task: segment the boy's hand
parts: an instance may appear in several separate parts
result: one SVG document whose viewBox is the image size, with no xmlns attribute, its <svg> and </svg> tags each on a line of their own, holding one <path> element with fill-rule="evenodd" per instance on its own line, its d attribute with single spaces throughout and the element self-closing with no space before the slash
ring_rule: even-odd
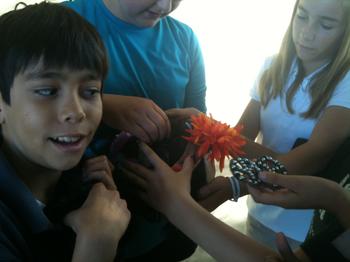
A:
<svg viewBox="0 0 350 262">
<path fill-rule="evenodd" d="M 149 99 L 138 97 L 103 94 L 104 112 L 104 121 L 114 128 L 124 131 L 126 131 L 134 135 L 142 141 L 147 143 L 151 143 L 157 141 L 162 140 L 170 135 L 171 129 L 169 120 L 165 112 L 152 101 Z"/>
<path fill-rule="evenodd" d="M 199 191 L 198 195 L 198 200 L 199 204 L 200 204 L 210 212 L 217 208 L 219 206 L 223 203 L 231 198 L 233 193 L 229 179 L 226 177 L 221 176 L 217 176 L 208 184 L 202 187 Z"/>
<path fill-rule="evenodd" d="M 71 212 L 65 217 L 64 222 L 67 226 L 71 227 L 77 234 L 76 247 L 88 251 L 91 249 L 97 254 L 103 254 L 103 252 L 111 252 L 115 254 L 118 243 L 126 229 L 130 219 L 130 213 L 124 200 L 120 199 L 118 191 L 114 190 L 108 190 L 103 183 L 94 184 L 87 198 L 82 206 L 78 209 Z"/>
<path fill-rule="evenodd" d="M 158 156 L 152 149 L 142 142 L 140 148 L 148 158 L 153 167 L 152 170 L 145 167 L 139 164 L 128 161 L 124 163 L 125 165 L 124 171 L 131 182 L 137 185 L 141 189 L 139 192 L 140 197 L 152 207 L 166 215 L 168 215 L 172 211 L 172 205 L 182 197 L 190 197 L 190 184 L 193 167 L 194 165 L 192 159 L 189 157 L 185 160 L 181 171 L 177 172 L 173 170 L 162 160 Z"/>
<path fill-rule="evenodd" d="M 333 203 L 329 193 L 327 194 L 324 192 L 331 192 L 340 186 L 332 181 L 323 178 L 311 176 L 305 176 L 283 175 L 265 172 L 261 172 L 258 177 L 263 181 L 283 187 L 282 189 L 274 191 L 262 188 L 254 188 L 248 185 L 248 189 L 255 201 L 266 204 L 277 205 L 285 208 L 296 209 L 304 209 L 331 208 Z"/>
<path fill-rule="evenodd" d="M 102 182 L 108 190 L 116 190 L 117 188 L 113 179 L 112 172 L 114 168 L 113 164 L 110 162 L 106 156 L 102 155 L 103 156 L 94 157 L 89 159 L 84 162 L 83 169 L 83 178 L 84 182 L 92 182 L 90 181 L 97 182 Z"/>
<path fill-rule="evenodd" d="M 201 111 L 200 111 L 195 108 L 173 108 L 165 111 L 166 114 L 168 118 L 176 122 L 179 121 L 183 121 L 189 119 L 193 115 L 197 115 L 201 113 Z"/>
</svg>

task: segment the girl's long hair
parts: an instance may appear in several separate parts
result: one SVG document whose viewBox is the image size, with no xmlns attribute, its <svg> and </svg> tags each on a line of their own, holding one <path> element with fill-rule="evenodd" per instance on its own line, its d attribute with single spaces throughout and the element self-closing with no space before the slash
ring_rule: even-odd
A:
<svg viewBox="0 0 350 262">
<path fill-rule="evenodd" d="M 339 82 L 343 79 L 346 74 L 350 69 L 350 0 L 342 0 L 345 14 L 345 27 L 343 36 L 335 53 L 329 64 L 319 72 L 314 77 L 310 84 L 309 91 L 311 98 L 311 103 L 309 109 L 300 115 L 305 118 L 317 118 L 326 106 Z M 278 54 L 274 58 L 270 67 L 262 75 L 258 87 L 262 106 L 266 107 L 271 99 L 281 95 L 283 89 L 286 85 L 293 62 L 296 57 L 296 53 L 295 46 L 292 39 L 293 20 L 296 14 L 297 8 L 300 0 L 297 0 L 293 12 L 291 21 L 285 34 Z M 287 92 L 286 97 L 286 102 L 287 108 L 290 113 L 294 113 L 292 102 L 293 98 L 305 76 L 300 60 L 296 59 L 298 66 L 296 78 Z"/>
</svg>

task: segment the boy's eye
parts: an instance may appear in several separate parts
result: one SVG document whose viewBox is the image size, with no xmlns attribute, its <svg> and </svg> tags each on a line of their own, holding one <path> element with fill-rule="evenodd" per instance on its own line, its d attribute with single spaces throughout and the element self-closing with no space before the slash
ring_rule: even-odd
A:
<svg viewBox="0 0 350 262">
<path fill-rule="evenodd" d="M 101 94 L 101 90 L 99 88 L 95 87 L 88 87 L 90 88 L 85 88 L 83 91 L 83 96 L 87 98 L 91 98 Z"/>
<path fill-rule="evenodd" d="M 42 96 L 48 97 L 49 96 L 53 96 L 57 94 L 57 89 L 55 88 L 39 88 L 41 89 L 37 89 L 33 92 L 35 92 L 35 94 Z"/>
</svg>

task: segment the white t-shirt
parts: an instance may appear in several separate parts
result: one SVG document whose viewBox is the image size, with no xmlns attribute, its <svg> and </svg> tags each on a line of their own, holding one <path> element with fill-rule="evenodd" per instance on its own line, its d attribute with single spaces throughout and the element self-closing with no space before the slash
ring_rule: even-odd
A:
<svg viewBox="0 0 350 262">
<path fill-rule="evenodd" d="M 297 74 L 297 63 L 294 61 L 289 77 L 287 86 L 284 90 L 282 95 L 270 101 L 266 108 L 261 108 L 260 115 L 260 133 L 258 138 L 258 142 L 278 153 L 286 153 L 291 150 L 297 138 L 303 138 L 308 139 L 319 119 L 305 119 L 300 116 L 300 113 L 306 112 L 310 105 L 311 99 L 307 89 L 312 77 L 324 67 L 322 67 L 305 78 L 301 84 L 293 99 L 293 106 L 294 114 L 290 114 L 287 109 L 285 96 L 288 89 L 291 85 Z M 248 197 L 247 205 L 248 203 L 249 214 L 261 223 L 276 232 L 283 232 L 289 237 L 299 241 L 303 241 L 308 231 L 313 213 L 313 210 L 288 210 L 274 206 L 258 204 L 250 197 Z M 340 106 L 350 108 L 350 72 L 348 72 L 342 81 L 339 83 L 326 107 L 333 106 Z M 268 58 L 265 62 L 260 74 L 251 92 L 251 98 L 259 102 L 258 85 L 260 77 L 265 70 L 271 65 L 272 58 Z"/>
</svg>

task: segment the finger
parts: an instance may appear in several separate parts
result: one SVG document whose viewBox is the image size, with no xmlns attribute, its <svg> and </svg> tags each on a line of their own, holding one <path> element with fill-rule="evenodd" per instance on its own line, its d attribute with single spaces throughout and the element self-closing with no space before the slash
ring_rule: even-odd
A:
<svg viewBox="0 0 350 262">
<path fill-rule="evenodd" d="M 150 143 L 152 142 L 152 138 L 147 130 L 148 129 L 144 127 L 144 124 L 140 124 L 136 123 L 133 128 L 134 129 L 129 132 L 131 133 L 141 140 L 141 141 L 146 143 Z"/>
<path fill-rule="evenodd" d="M 104 194 L 105 191 L 107 191 L 107 189 L 105 185 L 101 182 L 100 182 L 93 184 L 93 185 L 90 190 L 88 196 L 85 201 L 83 205 L 86 205 L 87 203 L 94 202 L 96 199 L 96 197 L 101 195 Z"/>
<path fill-rule="evenodd" d="M 171 133 L 171 126 L 170 121 L 168 116 L 161 108 L 156 105 L 155 106 L 154 108 L 156 112 L 157 112 L 161 119 L 160 122 L 162 123 L 161 127 L 162 138 L 169 137 Z"/>
<path fill-rule="evenodd" d="M 150 141 L 149 143 L 159 140 L 160 135 L 159 134 L 159 130 L 158 126 L 160 125 L 153 117 L 148 114 L 144 115 L 142 115 L 140 119 L 138 121 L 138 126 L 142 128 L 147 135 Z"/>
<path fill-rule="evenodd" d="M 295 262 L 299 261 L 297 257 L 296 257 L 289 244 L 287 239 L 283 233 L 280 232 L 276 234 L 276 242 L 277 248 L 284 261 L 289 262 Z"/>
<path fill-rule="evenodd" d="M 148 135 L 144 128 L 143 127 L 141 123 L 141 125 L 136 122 L 136 120 L 134 120 L 134 122 L 126 122 L 121 126 L 124 126 L 124 130 L 128 132 L 136 137 L 140 140 L 146 143 L 151 143 L 152 140 L 151 139 Z"/>
<path fill-rule="evenodd" d="M 122 171 L 123 171 L 125 176 L 130 182 L 131 183 L 139 188 L 143 191 L 146 191 L 148 187 L 148 184 L 146 180 L 137 174 L 134 173 L 126 169 L 123 169 L 122 167 Z"/>
<path fill-rule="evenodd" d="M 182 164 L 183 162 L 186 158 L 186 157 L 195 155 L 196 149 L 197 147 L 194 145 L 190 143 L 188 143 L 185 148 L 184 152 L 183 153 L 180 157 L 176 162 L 176 164 Z"/>
<path fill-rule="evenodd" d="M 296 197 L 294 192 L 285 190 L 273 191 L 269 191 L 262 189 L 258 189 L 248 185 L 247 187 L 249 192 L 255 201 L 259 203 L 267 204 L 271 205 L 275 205 L 287 208 L 291 205 L 296 201 L 295 199 Z"/>
<path fill-rule="evenodd" d="M 123 160 L 123 167 L 121 167 L 123 171 L 126 170 L 127 170 L 135 174 L 137 174 L 137 176 L 141 177 L 145 180 L 149 180 L 151 178 L 152 174 L 152 172 L 144 166 L 134 162 L 125 160 L 124 162 Z"/>
<path fill-rule="evenodd" d="M 88 176 L 83 179 L 84 182 L 92 182 L 90 181 L 102 182 L 108 190 L 116 190 L 117 188 L 114 182 L 113 177 L 109 175 L 106 171 L 102 170 L 97 170 L 99 171 L 90 172 Z"/>
<path fill-rule="evenodd" d="M 101 159 L 98 161 L 92 161 L 88 163 L 88 164 L 84 166 L 84 173 L 87 175 L 92 172 L 104 170 L 111 176 L 112 171 L 110 167 L 110 165 L 108 159 Z"/>
<path fill-rule="evenodd" d="M 169 109 L 165 111 L 166 115 L 170 118 L 177 119 L 185 119 L 189 118 L 193 115 L 197 115 L 201 113 L 200 111 L 195 108 L 191 107 L 189 108 L 175 108 Z"/>
<path fill-rule="evenodd" d="M 151 148 L 147 145 L 144 143 L 140 143 L 139 146 L 141 150 L 153 166 L 157 169 L 161 168 L 163 166 L 168 166 Z"/>
<path fill-rule="evenodd" d="M 192 157 L 187 157 L 184 162 L 182 170 L 182 174 L 183 172 L 190 180 L 192 176 L 192 172 L 194 167 L 194 163 Z"/>
<path fill-rule="evenodd" d="M 99 155 L 101 156 L 92 157 L 88 159 L 87 158 L 84 162 L 84 166 L 94 165 L 92 164 L 96 163 L 99 163 L 101 160 L 102 162 L 105 157 L 104 155 Z"/>
<path fill-rule="evenodd" d="M 108 159 L 107 158 L 108 165 L 111 171 L 113 172 L 115 169 L 115 168 L 112 162 Z"/>
<path fill-rule="evenodd" d="M 295 176 L 285 175 L 278 174 L 270 172 L 262 172 L 260 173 L 259 174 L 259 178 L 264 182 L 277 185 L 290 189 L 294 189 L 295 187 L 295 183 L 297 180 L 297 178 Z"/>
</svg>

